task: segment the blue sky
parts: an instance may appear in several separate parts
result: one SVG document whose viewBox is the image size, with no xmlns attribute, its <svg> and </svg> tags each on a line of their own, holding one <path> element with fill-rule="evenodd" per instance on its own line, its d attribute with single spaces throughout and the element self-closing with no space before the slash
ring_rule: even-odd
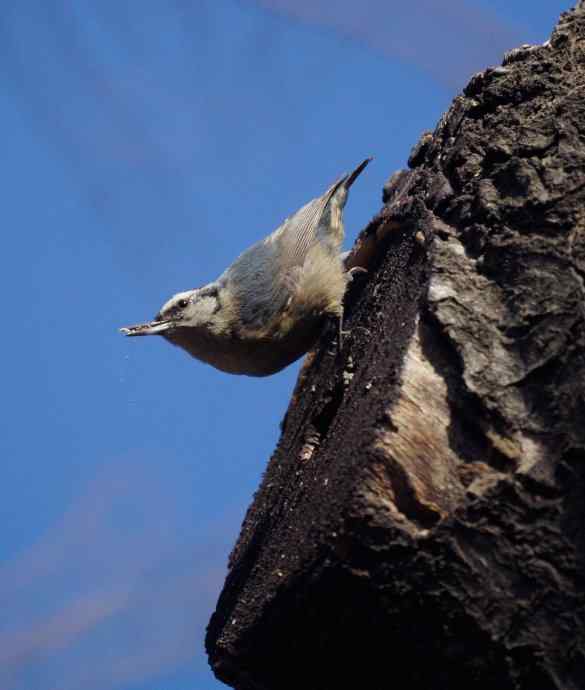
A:
<svg viewBox="0 0 585 690">
<path fill-rule="evenodd" d="M 2 196 L 3 260 L 2 419 L 0 495 L 0 686 L 5 690 L 206 690 L 223 687 L 209 671 L 203 651 L 204 630 L 222 584 L 228 554 L 271 451 L 297 375 L 298 363 L 267 380 L 229 376 L 202 364 L 160 339 L 124 339 L 116 328 L 150 318 L 171 294 L 213 280 L 240 252 L 367 155 L 376 159 L 353 188 L 346 214 L 347 247 L 380 206 L 381 187 L 390 173 L 402 167 L 421 132 L 432 127 L 474 70 L 499 62 L 504 49 L 545 40 L 557 18 L 572 3 L 554 0 L 411 0 L 407 3 L 376 0 L 328 2 L 322 0 L 78 1 L 8 0 L 0 20 L 0 123 L 3 133 Z"/>
</svg>

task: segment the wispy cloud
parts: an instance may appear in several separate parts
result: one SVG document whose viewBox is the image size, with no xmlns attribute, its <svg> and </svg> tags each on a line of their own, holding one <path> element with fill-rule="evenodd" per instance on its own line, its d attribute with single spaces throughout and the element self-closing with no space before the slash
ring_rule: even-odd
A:
<svg viewBox="0 0 585 690">
<path fill-rule="evenodd" d="M 334 3 L 327 0 L 247 0 L 264 8 L 304 22 L 332 29 L 349 38 L 357 40 L 382 54 L 403 59 L 417 65 L 451 88 L 460 88 L 471 74 L 501 61 L 503 52 L 522 42 L 520 33 L 502 21 L 493 13 L 479 7 L 466 0 L 411 0 L 407 2 L 383 0 L 339 0 Z"/>
<path fill-rule="evenodd" d="M 43 681 L 32 685 L 63 690 L 105 690 L 152 676 L 193 660 L 224 575 L 223 564 L 227 538 L 222 526 L 210 526 L 208 546 L 193 536 L 189 550 L 189 528 L 177 508 L 177 495 L 181 490 L 171 480 L 138 459 L 121 459 L 104 470 L 38 543 L 0 568 L 0 606 L 3 613 L 0 628 L 0 686 L 5 690 L 29 690 L 34 677 Z"/>
</svg>

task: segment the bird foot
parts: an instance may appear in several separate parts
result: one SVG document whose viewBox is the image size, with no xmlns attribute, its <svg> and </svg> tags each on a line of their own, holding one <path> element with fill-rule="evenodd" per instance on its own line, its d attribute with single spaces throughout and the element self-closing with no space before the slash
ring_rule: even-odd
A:
<svg viewBox="0 0 585 690">
<path fill-rule="evenodd" d="M 366 275 L 369 271 L 363 267 L 359 266 L 355 266 L 347 271 L 349 281 L 353 281 L 357 275 Z"/>
</svg>

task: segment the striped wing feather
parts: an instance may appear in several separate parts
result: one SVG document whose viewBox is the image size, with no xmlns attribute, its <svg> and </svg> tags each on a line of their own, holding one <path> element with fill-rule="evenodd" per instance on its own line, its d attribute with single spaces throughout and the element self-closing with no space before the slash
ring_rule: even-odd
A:
<svg viewBox="0 0 585 690">
<path fill-rule="evenodd" d="M 309 202 L 286 221 L 283 229 L 281 238 L 282 264 L 284 269 L 293 269 L 303 264 L 310 249 L 317 240 L 317 231 L 323 214 L 330 200 L 345 179 L 345 177 L 337 181 L 320 197 Z"/>
</svg>

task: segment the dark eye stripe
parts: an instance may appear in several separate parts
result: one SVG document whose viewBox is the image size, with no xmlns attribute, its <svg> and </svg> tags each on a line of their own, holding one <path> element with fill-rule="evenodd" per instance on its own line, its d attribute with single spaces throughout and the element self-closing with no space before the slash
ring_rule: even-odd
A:
<svg viewBox="0 0 585 690">
<path fill-rule="evenodd" d="M 216 302 L 216 304 L 213 313 L 214 314 L 215 314 L 221 310 L 222 306 L 219 295 L 219 293 L 216 288 L 215 292 Z"/>
</svg>

